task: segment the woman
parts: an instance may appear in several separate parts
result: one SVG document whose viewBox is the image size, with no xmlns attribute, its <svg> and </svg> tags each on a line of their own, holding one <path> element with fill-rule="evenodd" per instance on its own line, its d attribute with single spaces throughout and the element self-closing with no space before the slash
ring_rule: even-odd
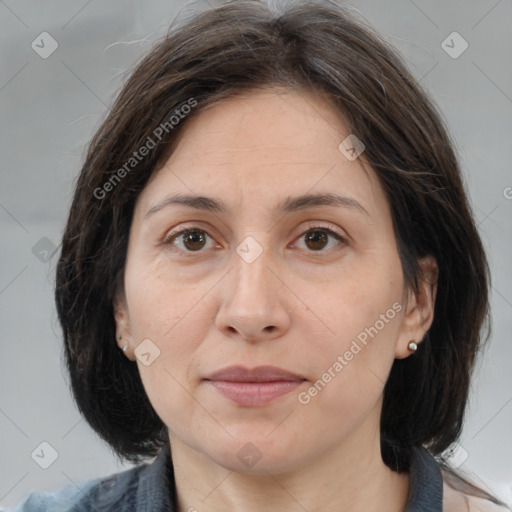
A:
<svg viewBox="0 0 512 512">
<path fill-rule="evenodd" d="M 50 494 L 34 493 L 15 510 L 288 511 L 407 511 L 506 510 L 497 500 L 455 474 L 440 457 L 461 433 L 472 368 L 485 337 L 482 332 L 488 316 L 488 267 L 450 141 L 436 110 L 391 48 L 334 4 L 296 3 L 274 16 L 263 2 L 237 1 L 195 16 L 156 45 L 133 72 L 92 141 L 76 187 L 57 270 L 56 300 L 74 396 L 85 419 L 119 456 L 135 463 L 156 455 L 154 462 Z"/>
</svg>

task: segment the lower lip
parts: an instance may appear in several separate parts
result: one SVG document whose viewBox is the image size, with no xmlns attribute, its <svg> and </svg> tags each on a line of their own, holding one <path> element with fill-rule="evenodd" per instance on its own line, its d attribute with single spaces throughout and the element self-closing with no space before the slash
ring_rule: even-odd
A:
<svg viewBox="0 0 512 512">
<path fill-rule="evenodd" d="M 304 381 L 283 381 L 261 382 L 243 382 L 221 381 L 205 381 L 210 384 L 223 396 L 243 406 L 261 406 L 266 404 L 278 397 L 291 392 L 301 385 Z"/>
</svg>

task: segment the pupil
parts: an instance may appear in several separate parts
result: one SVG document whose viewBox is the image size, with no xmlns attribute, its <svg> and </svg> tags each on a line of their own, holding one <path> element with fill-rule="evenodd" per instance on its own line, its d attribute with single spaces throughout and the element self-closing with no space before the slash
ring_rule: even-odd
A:
<svg viewBox="0 0 512 512">
<path fill-rule="evenodd" d="M 307 236 L 307 241 L 313 243 L 313 247 L 309 247 L 316 250 L 323 248 L 327 242 L 327 234 L 321 231 L 313 231 L 308 235 Z M 317 244 L 320 243 L 320 246 L 314 244 Z"/>
<path fill-rule="evenodd" d="M 195 232 L 186 233 L 184 239 L 185 246 L 190 249 L 195 250 L 201 249 L 205 242 L 204 237 L 200 232 L 194 231 Z"/>
</svg>

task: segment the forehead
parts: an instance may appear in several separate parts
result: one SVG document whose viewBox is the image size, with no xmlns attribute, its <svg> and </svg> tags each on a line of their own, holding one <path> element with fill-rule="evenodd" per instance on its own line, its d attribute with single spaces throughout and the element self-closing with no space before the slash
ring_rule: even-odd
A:
<svg viewBox="0 0 512 512">
<path fill-rule="evenodd" d="M 278 89 L 269 89 L 229 98 L 209 106 L 187 121 L 175 150 L 162 169 L 156 172 L 139 199 L 146 209 L 151 208 L 156 200 L 163 200 L 165 195 L 173 193 L 223 197 L 226 201 L 240 204 L 258 200 L 268 206 L 282 201 L 283 197 L 318 192 L 338 192 L 357 197 L 370 205 L 378 205 L 378 195 L 383 195 L 375 174 L 371 169 L 363 167 L 363 157 L 350 161 L 339 149 L 340 144 L 350 133 L 340 115 L 326 98 L 309 92 Z"/>
<path fill-rule="evenodd" d="M 348 135 L 340 116 L 325 97 L 309 92 L 275 88 L 255 91 L 223 100 L 208 106 L 188 123 L 172 159 L 175 164 L 185 152 L 186 159 L 195 158 L 203 160 L 224 154 L 229 160 L 236 158 L 236 154 L 253 154 L 262 158 L 267 157 L 276 163 L 293 161 L 293 155 L 308 156 L 316 161 L 318 151 L 324 151 L 328 145 L 336 150 L 343 134 Z"/>
</svg>

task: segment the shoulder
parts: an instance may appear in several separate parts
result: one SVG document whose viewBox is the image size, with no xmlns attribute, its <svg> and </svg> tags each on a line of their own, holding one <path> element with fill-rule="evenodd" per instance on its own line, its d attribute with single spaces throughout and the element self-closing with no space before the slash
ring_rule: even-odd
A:
<svg viewBox="0 0 512 512">
<path fill-rule="evenodd" d="M 443 512 L 506 512 L 511 510 L 510 508 L 493 502 L 491 497 L 467 481 L 452 472 L 442 469 L 443 483 Z"/>
<path fill-rule="evenodd" d="M 135 509 L 136 493 L 141 472 L 147 465 L 141 465 L 112 475 L 66 485 L 54 491 L 35 491 L 31 493 L 10 512 L 85 512 L 92 509 L 103 512 Z"/>
</svg>

